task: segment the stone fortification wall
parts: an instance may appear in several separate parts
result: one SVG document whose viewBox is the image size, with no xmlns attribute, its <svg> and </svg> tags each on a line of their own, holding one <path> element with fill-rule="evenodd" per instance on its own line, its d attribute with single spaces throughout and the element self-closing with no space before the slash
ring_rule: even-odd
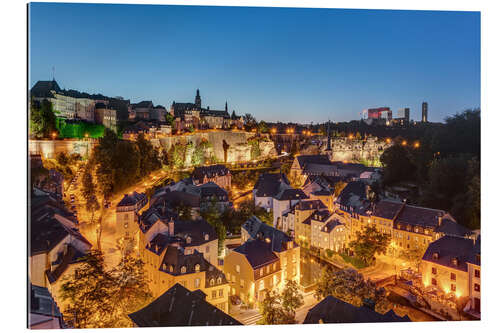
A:
<svg viewBox="0 0 500 333">
<path fill-rule="evenodd" d="M 374 137 L 370 137 L 365 140 L 359 139 L 351 139 L 343 137 L 344 138 L 332 138 L 331 145 L 332 150 L 331 152 L 330 159 L 336 161 L 361 161 L 359 160 L 379 161 L 380 157 L 384 150 L 392 145 L 392 144 Z M 322 151 L 324 152 L 326 148 L 326 143 L 322 145 Z"/>
<path fill-rule="evenodd" d="M 29 139 L 29 154 L 38 154 L 45 158 L 55 158 L 57 154 L 63 152 L 63 153 L 72 154 L 77 153 L 84 157 L 89 157 L 91 154 L 95 145 L 97 144 L 97 140 L 92 139 L 84 140 L 73 140 L 69 139 L 63 140 L 33 140 Z"/>
</svg>

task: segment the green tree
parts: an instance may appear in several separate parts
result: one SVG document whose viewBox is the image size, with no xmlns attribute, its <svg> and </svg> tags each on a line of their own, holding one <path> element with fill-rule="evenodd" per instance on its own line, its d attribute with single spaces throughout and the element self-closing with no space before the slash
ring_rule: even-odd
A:
<svg viewBox="0 0 500 333">
<path fill-rule="evenodd" d="M 144 270 L 144 263 L 139 259 L 129 254 L 125 254 L 122 258 L 120 262 L 110 273 L 114 281 L 113 292 L 111 295 L 111 299 L 114 306 L 112 311 L 113 317 L 114 327 L 134 327 L 132 322 L 127 315 L 140 309 L 152 300 L 152 295 L 149 289 L 148 282 Z"/>
<path fill-rule="evenodd" d="M 362 260 L 366 264 L 370 264 L 374 262 L 376 254 L 383 254 L 385 253 L 390 241 L 390 235 L 388 234 L 378 232 L 374 225 L 371 225 L 364 228 L 362 232 L 356 232 L 356 238 L 348 244 L 353 249 L 355 256 Z"/>
<path fill-rule="evenodd" d="M 267 125 L 267 123 L 262 120 L 262 121 L 259 122 L 258 127 L 258 131 L 261 133 L 269 133 L 269 129 Z"/>
<path fill-rule="evenodd" d="M 40 102 L 38 102 L 32 99 L 30 105 L 30 130 L 31 134 L 38 138 L 47 138 L 51 137 L 52 133 L 57 132 L 56 121 L 56 117 L 53 110 L 52 103 L 45 99 Z"/>
<path fill-rule="evenodd" d="M 158 152 L 148 140 L 146 140 L 143 133 L 140 133 L 136 141 L 136 144 L 138 148 L 139 158 L 139 176 L 143 177 L 149 174 L 153 171 L 157 170 L 161 167 L 161 163 L 158 157 L 159 156 Z"/>
<path fill-rule="evenodd" d="M 271 291 L 265 290 L 266 296 L 259 304 L 259 308 L 262 318 L 257 324 L 266 325 L 292 324 L 296 323 L 294 317 L 290 317 L 283 308 L 281 304 L 281 296 L 275 291 Z"/>
<path fill-rule="evenodd" d="M 63 311 L 64 315 L 75 328 L 95 328 L 112 327 L 113 323 L 112 315 L 114 306 L 111 296 L 113 292 L 114 286 L 113 277 L 105 269 L 103 256 L 101 252 L 97 251 L 91 251 L 82 259 L 79 267 L 75 269 L 74 275 L 66 277 L 61 286 L 60 293 L 63 300 L 70 302 Z"/>
<path fill-rule="evenodd" d="M 166 124 L 172 126 L 172 125 L 174 121 L 174 117 L 169 113 L 168 112 L 165 116 L 165 120 Z"/>
<path fill-rule="evenodd" d="M 323 271 L 315 292 L 315 297 L 319 300 L 330 295 L 356 306 L 362 306 L 366 300 L 370 301 L 375 303 L 375 310 L 380 313 L 385 313 L 389 309 L 390 305 L 385 295 L 385 290 L 382 288 L 377 288 L 375 284 L 369 280 L 365 281 L 362 275 L 355 270 L 350 268 L 336 271 L 329 264 Z"/>
<path fill-rule="evenodd" d="M 380 160 L 384 168 L 384 184 L 391 184 L 399 182 L 405 180 L 410 180 L 415 179 L 415 175 L 416 167 L 412 162 L 410 154 L 407 148 L 397 144 L 395 144 L 384 151 L 381 156 Z"/>
<path fill-rule="evenodd" d="M 294 280 L 286 280 L 284 289 L 281 295 L 281 304 L 283 308 L 286 313 L 288 318 L 295 318 L 295 311 L 299 308 L 304 304 L 304 300 L 302 295 L 300 292 L 298 283 Z"/>
<path fill-rule="evenodd" d="M 62 299 L 69 302 L 63 312 L 75 328 L 89 328 L 132 327 L 132 323 L 126 315 L 143 307 L 152 298 L 148 287 L 143 268 L 144 264 L 138 259 L 128 256 L 123 257 L 118 266 L 110 270 L 106 270 L 102 253 L 98 251 L 92 251 L 80 260 L 80 264 L 72 276 L 68 276 L 64 279 L 60 290 Z"/>
<path fill-rule="evenodd" d="M 427 248 L 423 246 L 418 248 L 405 249 L 399 254 L 400 258 L 405 260 L 414 268 L 418 271 L 423 256 Z"/>
<path fill-rule="evenodd" d="M 87 166 L 83 174 L 82 179 L 82 195 L 85 200 L 85 206 L 87 211 L 91 213 L 91 219 L 90 223 L 92 224 L 94 219 L 94 214 L 100 207 L 97 197 L 96 189 L 94 183 L 90 168 L 91 167 Z"/>
<path fill-rule="evenodd" d="M 226 227 L 222 219 L 222 214 L 219 210 L 215 198 L 211 198 L 213 199 L 208 203 L 207 207 L 202 210 L 201 215 L 215 230 L 218 236 L 218 254 L 220 255 L 222 251 L 225 238 L 226 238 Z"/>
</svg>

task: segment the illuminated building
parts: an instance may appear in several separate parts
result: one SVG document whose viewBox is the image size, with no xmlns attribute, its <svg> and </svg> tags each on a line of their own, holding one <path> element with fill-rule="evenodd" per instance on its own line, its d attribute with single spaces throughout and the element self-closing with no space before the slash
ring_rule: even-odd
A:
<svg viewBox="0 0 500 333">
<path fill-rule="evenodd" d="M 464 310 L 476 316 L 480 316 L 481 311 L 480 306 L 480 291 L 481 287 L 480 278 L 481 273 L 480 264 L 480 236 L 475 235 L 469 238 L 452 236 L 445 236 L 431 243 L 428 247 L 422 259 L 421 269 L 422 275 L 422 282 L 424 286 L 437 288 L 447 294 L 453 294 L 457 297 L 469 297 L 469 303 L 465 306 Z"/>
</svg>

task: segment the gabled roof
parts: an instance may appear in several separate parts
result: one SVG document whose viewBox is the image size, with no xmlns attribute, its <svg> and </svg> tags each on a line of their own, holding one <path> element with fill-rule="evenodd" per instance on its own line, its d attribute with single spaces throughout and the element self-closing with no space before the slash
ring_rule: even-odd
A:
<svg viewBox="0 0 500 333">
<path fill-rule="evenodd" d="M 270 241 L 272 251 L 277 252 L 281 252 L 287 248 L 287 243 L 294 240 L 293 238 L 289 236 L 284 232 L 271 226 L 264 223 L 254 216 L 252 216 L 241 226 L 249 235 L 253 239 L 260 239 L 262 240 L 269 239 Z M 298 246 L 294 242 L 294 247 Z"/>
<path fill-rule="evenodd" d="M 281 190 L 278 194 L 274 196 L 274 199 L 281 201 L 288 200 L 297 200 L 306 199 L 308 198 L 306 194 L 300 189 L 290 188 L 286 188 Z"/>
<path fill-rule="evenodd" d="M 294 207 L 294 209 L 299 210 L 326 210 L 327 208 L 323 202 L 321 200 L 317 199 L 311 199 L 307 200 L 299 201 Z"/>
<path fill-rule="evenodd" d="M 467 271 L 467 262 L 472 263 L 477 265 L 481 265 L 476 255 L 480 255 L 480 238 L 475 241 L 472 239 L 453 236 L 444 236 L 433 242 L 430 243 L 422 259 L 423 260 L 459 270 L 463 271 Z M 454 265 L 453 260 L 455 257 L 457 260 L 457 265 Z"/>
<path fill-rule="evenodd" d="M 48 280 L 50 284 L 58 281 L 60 277 L 64 274 L 70 265 L 76 263 L 86 255 L 71 245 L 69 243 L 67 249 L 58 260 L 58 265 L 54 270 L 50 270 L 50 269 L 45 272 Z"/>
<path fill-rule="evenodd" d="M 254 187 L 256 197 L 273 197 L 278 194 L 281 188 L 290 187 L 290 184 L 285 174 L 281 173 L 275 173 L 273 174 L 269 173 L 265 173 L 260 175 Z"/>
<path fill-rule="evenodd" d="M 328 296 L 309 310 L 303 323 L 306 324 L 331 323 L 358 323 L 381 322 L 410 322 L 411 320 L 408 316 L 400 317 L 391 310 L 385 314 L 381 314 L 365 306 L 357 307 L 332 296 Z"/>
<path fill-rule="evenodd" d="M 382 200 L 375 204 L 373 215 L 373 216 L 391 220 L 394 220 L 396 217 L 398 212 L 402 209 L 403 205 L 403 203 L 401 202 L 397 202 L 385 200 Z"/>
<path fill-rule="evenodd" d="M 266 242 L 259 239 L 254 239 L 246 242 L 233 250 L 233 251 L 244 255 L 249 263 L 254 270 L 262 266 L 270 264 L 275 262 L 279 260 L 275 253 L 271 250 L 271 244 Z"/>
<path fill-rule="evenodd" d="M 358 208 L 367 200 L 366 193 L 366 189 L 367 185 L 361 181 L 350 181 L 344 188 L 339 195 L 336 202 L 343 206 L 349 207 Z"/>
<path fill-rule="evenodd" d="M 321 164 L 328 165 L 331 163 L 328 156 L 326 155 L 298 155 L 300 156 L 296 156 L 296 158 L 299 164 L 299 167 L 303 169 L 304 168 L 306 164 Z"/>
<path fill-rule="evenodd" d="M 147 200 L 145 193 L 138 193 L 134 191 L 132 194 L 125 194 L 121 201 L 119 202 L 117 206 L 119 207 L 128 206 L 132 206 L 136 205 L 139 201 Z"/>
<path fill-rule="evenodd" d="M 207 178 L 212 178 L 218 176 L 224 176 L 230 173 L 229 169 L 226 166 L 222 165 L 210 165 L 212 166 L 208 166 L 196 167 L 194 170 L 192 174 L 192 178 L 200 182 L 203 182 L 204 177 L 207 176 Z"/>
<path fill-rule="evenodd" d="M 45 98 L 52 97 L 51 91 L 54 90 L 52 91 L 60 92 L 61 90 L 58 84 L 55 80 L 50 80 L 52 81 L 37 81 L 33 87 L 32 87 L 30 92 L 31 96 L 41 98 Z"/>
<path fill-rule="evenodd" d="M 177 283 L 163 294 L 148 305 L 140 310 L 128 315 L 135 325 L 142 327 L 158 327 L 181 326 L 210 326 L 233 325 L 240 325 L 242 324 L 216 307 L 207 302 L 198 291 L 190 291 L 184 287 Z"/>
</svg>

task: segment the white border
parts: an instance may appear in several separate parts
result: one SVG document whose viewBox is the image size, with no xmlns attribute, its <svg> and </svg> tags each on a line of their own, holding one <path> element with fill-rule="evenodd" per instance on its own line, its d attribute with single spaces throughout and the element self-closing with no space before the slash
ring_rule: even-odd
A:
<svg viewBox="0 0 500 333">
<path fill-rule="evenodd" d="M 498 84 L 500 55 L 498 45 L 499 22 L 498 5 L 496 1 L 429 0 L 411 1 L 369 0 L 331 1 L 306 0 L 270 1 L 229 0 L 183 1 L 121 1 L 52 1 L 61 2 L 167 4 L 295 7 L 387 9 L 449 10 L 481 11 L 481 28 L 482 36 L 481 62 L 482 66 L 481 79 L 482 94 L 481 98 L 482 118 L 482 218 L 483 222 L 482 239 L 483 252 L 482 285 L 482 322 L 417 323 L 407 324 L 380 324 L 292 326 L 282 327 L 243 327 L 238 329 L 244 331 L 287 329 L 297 332 L 304 329 L 325 331 L 348 329 L 353 332 L 376 331 L 395 331 L 420 332 L 424 330 L 434 331 L 448 329 L 459 332 L 481 329 L 494 329 L 498 323 L 497 308 L 500 297 L 496 281 L 500 275 L 497 262 L 498 242 L 494 236 L 499 235 L 498 200 L 499 179 L 497 170 L 499 145 L 498 133 L 500 106 L 498 102 L 499 88 Z M 22 1 L 2 1 L 0 25 L 2 33 L 1 62 L 3 69 L 0 81 L 2 122 L 1 138 L 2 146 L 1 174 L 2 215 L 1 260 L 2 270 L 1 278 L 3 290 L 1 303 L 2 327 L 6 332 L 23 330 L 26 325 L 26 177 L 26 91 L 27 87 L 26 64 L 26 3 Z M 192 332 L 201 328 L 158 328 L 149 331 L 162 332 L 168 330 L 176 332 Z M 229 327 L 202 328 L 210 332 L 235 330 Z"/>
</svg>

